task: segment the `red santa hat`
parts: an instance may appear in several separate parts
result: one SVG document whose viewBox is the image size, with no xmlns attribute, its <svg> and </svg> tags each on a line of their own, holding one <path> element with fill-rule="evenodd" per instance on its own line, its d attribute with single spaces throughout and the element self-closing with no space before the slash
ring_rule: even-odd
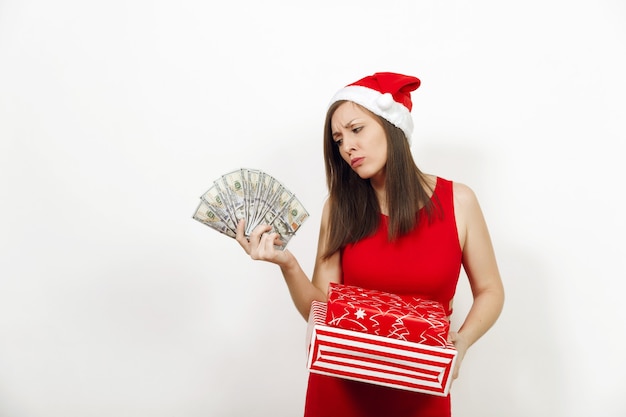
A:
<svg viewBox="0 0 626 417">
<path fill-rule="evenodd" d="M 385 119 L 403 131 L 409 141 L 413 130 L 413 122 L 411 114 L 412 104 L 410 92 L 416 90 L 420 85 L 420 80 L 416 77 L 389 72 L 379 72 L 354 82 L 339 90 L 331 100 L 330 105 L 337 101 L 344 100 L 355 102 L 377 115 Z"/>
</svg>

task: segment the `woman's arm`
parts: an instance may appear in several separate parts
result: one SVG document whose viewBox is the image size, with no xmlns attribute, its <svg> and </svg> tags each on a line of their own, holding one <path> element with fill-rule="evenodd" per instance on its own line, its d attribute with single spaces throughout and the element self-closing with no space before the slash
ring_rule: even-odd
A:
<svg viewBox="0 0 626 417">
<path fill-rule="evenodd" d="M 464 269 L 468 278 L 473 296 L 473 303 L 467 315 L 458 332 L 452 333 L 451 337 L 459 352 L 459 365 L 466 350 L 488 331 L 496 321 L 502 311 L 504 300 L 504 290 L 488 228 L 478 201 L 473 191 L 468 187 L 462 184 L 455 183 L 454 187 L 455 205 L 455 210 L 463 256 L 462 260 Z M 457 366 L 454 377 L 457 377 L 458 370 Z"/>
<path fill-rule="evenodd" d="M 340 256 L 338 252 L 325 260 L 320 257 L 325 251 L 326 238 L 328 230 L 329 204 L 327 200 L 323 209 L 316 258 L 312 281 L 308 278 L 295 257 L 290 251 L 276 249 L 274 245 L 279 242 L 279 234 L 269 232 L 272 226 L 266 225 L 257 226 L 251 233 L 249 238 L 245 237 L 243 232 L 245 227 L 244 220 L 238 223 L 236 239 L 252 259 L 265 261 L 277 264 L 280 268 L 295 306 L 306 321 L 308 317 L 312 300 L 326 301 L 329 282 L 339 282 L 341 278 L 340 261 Z"/>
</svg>

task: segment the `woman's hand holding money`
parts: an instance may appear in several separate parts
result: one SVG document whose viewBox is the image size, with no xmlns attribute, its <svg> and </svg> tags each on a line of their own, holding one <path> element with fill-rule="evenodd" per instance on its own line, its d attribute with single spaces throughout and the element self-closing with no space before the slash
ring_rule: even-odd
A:
<svg viewBox="0 0 626 417">
<path fill-rule="evenodd" d="M 272 226 L 263 224 L 254 228 L 249 237 L 246 237 L 244 233 L 245 229 L 245 219 L 241 219 L 237 224 L 236 235 L 236 239 L 250 257 L 255 260 L 261 260 L 277 264 L 280 266 L 287 264 L 292 256 L 288 251 L 277 249 L 276 246 L 281 246 L 282 242 L 279 234 L 275 232 L 271 232 Z"/>
</svg>

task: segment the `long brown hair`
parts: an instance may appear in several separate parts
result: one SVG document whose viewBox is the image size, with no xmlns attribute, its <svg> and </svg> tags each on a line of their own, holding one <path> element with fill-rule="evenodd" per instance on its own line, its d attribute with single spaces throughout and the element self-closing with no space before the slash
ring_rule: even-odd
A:
<svg viewBox="0 0 626 417">
<path fill-rule="evenodd" d="M 330 213 L 328 239 L 323 257 L 327 258 L 345 246 L 375 233 L 379 225 L 381 211 L 374 190 L 369 180 L 362 180 L 342 158 L 332 136 L 331 118 L 335 111 L 344 101 L 336 101 L 328 110 L 325 121 L 323 145 L 327 186 L 329 193 Z M 387 138 L 387 156 L 385 181 L 387 205 L 389 212 L 389 222 L 388 239 L 391 241 L 415 228 L 422 207 L 429 220 L 433 218 L 435 206 L 428 193 L 433 191 L 427 183 L 425 174 L 421 172 L 415 163 L 406 137 L 403 131 L 383 118 L 354 103 L 380 122 Z"/>
</svg>

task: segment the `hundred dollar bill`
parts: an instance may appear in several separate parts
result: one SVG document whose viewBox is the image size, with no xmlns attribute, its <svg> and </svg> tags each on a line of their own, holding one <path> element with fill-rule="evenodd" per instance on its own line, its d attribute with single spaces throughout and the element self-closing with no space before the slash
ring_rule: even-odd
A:
<svg viewBox="0 0 626 417">
<path fill-rule="evenodd" d="M 205 201 L 201 201 L 193 215 L 194 219 L 216 230 L 221 233 L 235 239 L 236 235 L 235 230 L 232 229 L 223 221 L 220 218 L 215 212 L 212 207 L 208 205 Z"/>
<path fill-rule="evenodd" d="M 274 245 L 279 249 L 284 250 L 289 242 L 293 236 L 293 233 L 290 232 L 289 227 L 284 218 L 276 217 L 271 224 L 272 230 L 278 233 L 280 237 L 281 243 L 280 245 Z"/>
<path fill-rule="evenodd" d="M 293 234 L 301 227 L 305 220 L 309 217 L 309 213 L 298 199 L 295 197 L 291 199 L 286 208 L 286 220 Z"/>
<path fill-rule="evenodd" d="M 272 177 L 263 172 L 259 172 L 257 188 L 253 203 L 250 205 L 254 208 L 254 212 L 250 215 L 249 224 L 247 224 L 246 230 L 250 231 L 259 224 L 260 221 L 264 216 L 268 208 L 268 201 L 272 198 L 271 189 L 271 185 L 273 181 Z"/>
<path fill-rule="evenodd" d="M 230 211 L 234 222 L 236 223 L 241 219 L 247 216 L 245 205 L 245 199 L 242 174 L 241 170 L 236 170 L 224 175 L 215 183 L 219 188 L 221 193 L 226 196 L 229 200 Z"/>
<path fill-rule="evenodd" d="M 271 206 L 272 202 L 275 198 L 275 194 L 279 191 L 275 184 L 276 182 L 272 177 L 267 174 L 263 173 L 261 177 L 261 183 L 259 191 L 259 196 L 256 205 L 257 206 L 256 215 L 253 220 L 256 225 L 260 223 Z"/>
<path fill-rule="evenodd" d="M 284 250 L 288 243 L 303 223 L 309 216 L 309 214 L 298 199 L 294 196 L 292 196 L 282 211 L 278 216 L 275 216 L 271 222 L 272 229 L 278 233 L 282 242 L 282 245 L 275 245 L 279 248 Z"/>
<path fill-rule="evenodd" d="M 288 190 L 281 186 L 280 185 L 278 189 L 269 203 L 262 219 L 259 223 L 267 224 L 271 224 L 284 213 L 285 208 L 294 197 L 294 195 Z"/>
<path fill-rule="evenodd" d="M 199 197 L 212 208 L 214 213 L 230 228 L 234 231 L 236 228 L 236 224 L 233 220 L 229 211 L 227 204 L 224 200 L 222 194 L 217 186 L 213 185 L 212 187 Z"/>
<path fill-rule="evenodd" d="M 243 184 L 244 190 L 244 198 L 246 210 L 246 230 L 248 230 L 251 224 L 253 224 L 257 217 L 258 212 L 261 208 L 260 193 L 261 195 L 263 185 L 262 180 L 264 174 L 261 170 L 242 169 Z"/>
<path fill-rule="evenodd" d="M 285 190 L 279 183 L 272 179 L 268 185 L 269 189 L 265 196 L 257 201 L 256 216 L 249 223 L 246 228 L 246 233 L 249 235 L 256 226 L 260 224 L 270 224 L 273 219 L 281 213 L 281 206 L 285 204 L 284 201 L 288 199 L 290 195 L 289 191 Z"/>
<path fill-rule="evenodd" d="M 294 234 L 309 216 L 309 214 L 300 201 L 294 196 L 289 201 L 280 214 L 271 224 L 276 227 L 281 235 L 290 236 Z"/>
</svg>

